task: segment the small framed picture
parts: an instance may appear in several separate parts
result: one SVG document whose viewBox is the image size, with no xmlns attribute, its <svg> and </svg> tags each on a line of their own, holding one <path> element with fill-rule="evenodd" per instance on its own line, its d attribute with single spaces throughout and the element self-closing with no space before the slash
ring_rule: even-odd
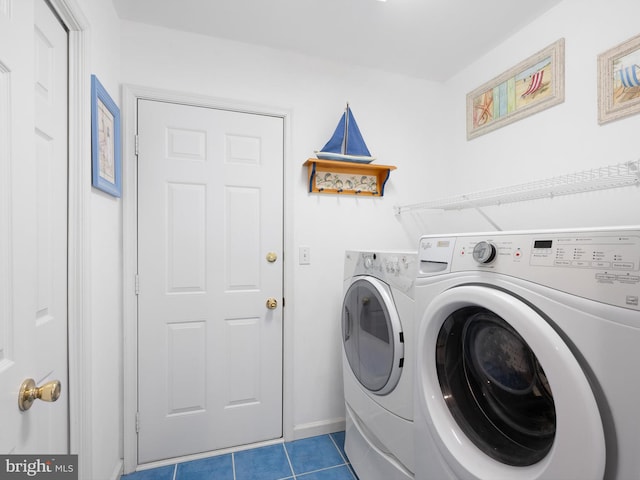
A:
<svg viewBox="0 0 640 480">
<path fill-rule="evenodd" d="M 640 34 L 604 52 L 598 56 L 598 117 L 599 125 L 608 122 L 640 112 Z"/>
<path fill-rule="evenodd" d="M 562 38 L 524 60 L 517 65 L 467 94 L 467 141 L 558 104 L 564 102 L 564 39 Z"/>
<path fill-rule="evenodd" d="M 116 197 L 120 197 L 122 189 L 121 180 L 122 176 L 121 153 L 120 120 L 120 110 L 95 75 L 91 75 L 91 116 L 92 122 L 91 126 L 92 150 L 92 186 Z"/>
</svg>

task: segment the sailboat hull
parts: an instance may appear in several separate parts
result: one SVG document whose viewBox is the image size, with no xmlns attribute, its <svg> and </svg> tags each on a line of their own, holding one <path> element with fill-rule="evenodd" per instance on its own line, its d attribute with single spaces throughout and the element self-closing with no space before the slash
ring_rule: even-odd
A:
<svg viewBox="0 0 640 480">
<path fill-rule="evenodd" d="M 361 163 L 367 164 L 372 162 L 376 157 L 370 156 L 350 155 L 330 152 L 320 151 L 315 151 L 316 157 L 319 159 L 339 161 Z"/>
</svg>

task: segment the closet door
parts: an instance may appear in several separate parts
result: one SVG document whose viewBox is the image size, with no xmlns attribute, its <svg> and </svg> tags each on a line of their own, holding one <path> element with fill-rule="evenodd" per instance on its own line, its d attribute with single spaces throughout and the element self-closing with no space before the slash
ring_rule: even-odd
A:
<svg viewBox="0 0 640 480">
<path fill-rule="evenodd" d="M 282 326 L 283 266 L 282 261 L 283 229 L 283 118 L 147 100 L 138 101 L 139 155 L 138 159 L 139 277 L 139 463 L 215 450 L 282 437 Z"/>
<path fill-rule="evenodd" d="M 0 1 L 0 408 L 2 415 L 0 449 L 3 453 L 54 454 L 68 453 L 67 316 L 67 65 L 67 33 L 44 0 Z M 18 402 L 21 385 L 43 387 L 41 400 Z"/>
</svg>

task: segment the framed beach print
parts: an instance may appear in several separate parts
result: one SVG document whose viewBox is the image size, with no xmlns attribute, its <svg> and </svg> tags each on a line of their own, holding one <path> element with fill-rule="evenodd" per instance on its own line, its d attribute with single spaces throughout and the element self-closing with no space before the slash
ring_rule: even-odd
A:
<svg viewBox="0 0 640 480">
<path fill-rule="evenodd" d="M 92 186 L 116 197 L 120 197 L 122 189 L 121 182 L 122 175 L 120 125 L 120 112 L 117 106 L 94 74 L 91 78 L 91 120 L 92 156 Z"/>
<path fill-rule="evenodd" d="M 598 60 L 598 122 L 601 124 L 640 112 L 640 34 L 599 55 Z"/>
<path fill-rule="evenodd" d="M 484 134 L 560 103 L 564 102 L 564 39 L 560 39 L 552 44 L 536 53 L 505 72 L 467 94 L 466 102 L 467 118 L 467 139 L 470 140 Z"/>
</svg>

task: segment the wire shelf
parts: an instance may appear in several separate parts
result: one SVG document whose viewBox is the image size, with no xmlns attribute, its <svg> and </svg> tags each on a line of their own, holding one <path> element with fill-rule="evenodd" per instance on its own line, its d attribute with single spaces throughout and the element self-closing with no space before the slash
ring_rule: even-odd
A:
<svg viewBox="0 0 640 480">
<path fill-rule="evenodd" d="M 436 210 L 450 210 L 472 208 L 546 198 L 635 185 L 640 185 L 640 160 L 636 160 L 618 164 L 567 174 L 538 181 L 506 187 L 438 199 L 421 203 L 393 207 L 397 215 L 410 211 L 431 209 Z"/>
</svg>

